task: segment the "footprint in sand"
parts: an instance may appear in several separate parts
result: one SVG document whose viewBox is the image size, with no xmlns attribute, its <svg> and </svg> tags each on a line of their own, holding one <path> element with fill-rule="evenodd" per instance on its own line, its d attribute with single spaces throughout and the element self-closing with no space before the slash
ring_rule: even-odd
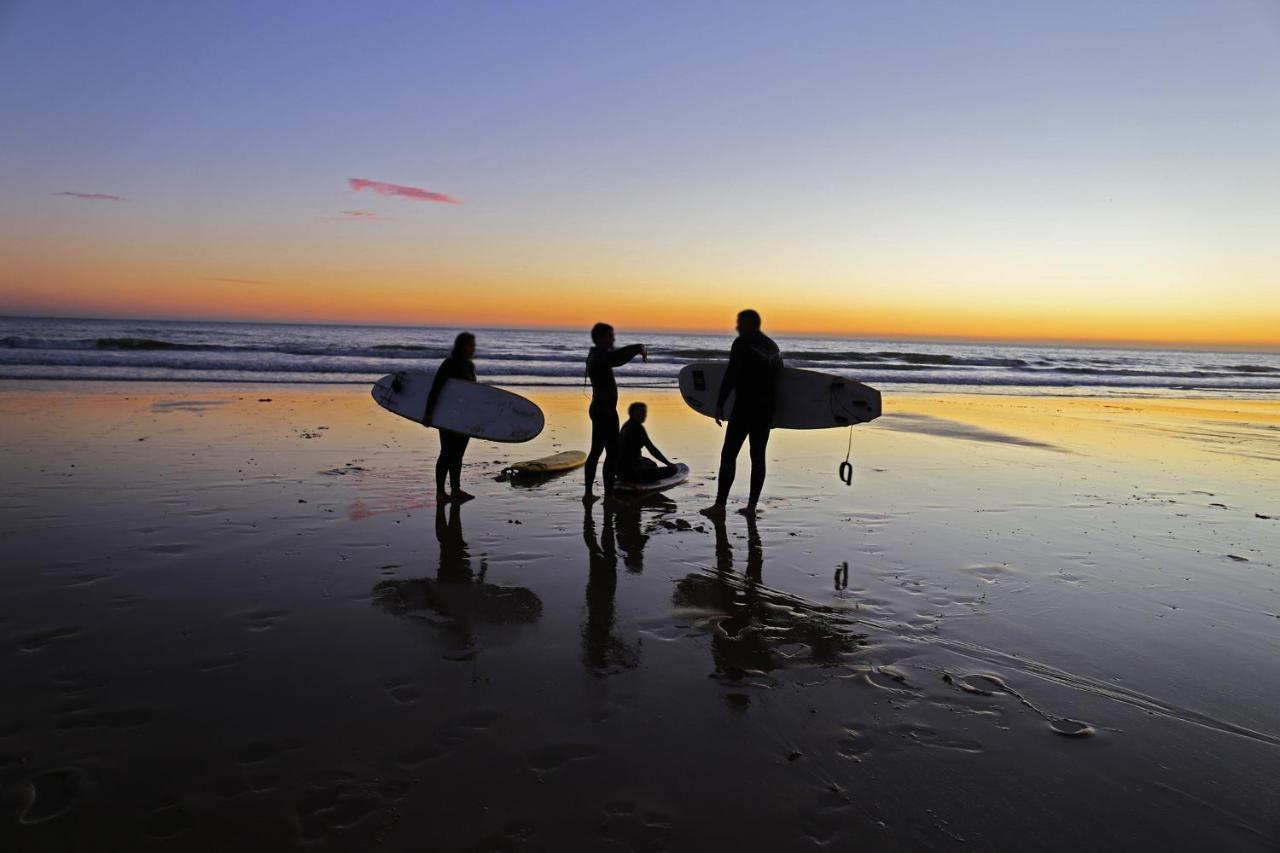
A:
<svg viewBox="0 0 1280 853">
<path fill-rule="evenodd" d="M 197 662 L 198 669 L 203 672 L 208 672 L 215 671 L 235 666 L 241 663 L 248 658 L 248 653 L 243 651 L 233 651 L 214 658 L 203 659 Z"/>
<path fill-rule="evenodd" d="M 165 840 L 174 838 L 184 833 L 190 827 L 190 816 L 176 804 L 168 803 L 153 810 L 146 820 L 146 829 L 149 836 L 158 840 Z"/>
<path fill-rule="evenodd" d="M 154 712 L 147 709 L 126 709 L 110 711 L 88 712 L 77 711 L 63 715 L 57 719 L 56 728 L 61 729 L 132 728 L 145 725 L 150 722 Z"/>
<path fill-rule="evenodd" d="M 605 819 L 597 831 L 598 836 L 616 842 L 632 850 L 659 851 L 670 849 L 672 844 L 671 816 L 654 810 L 641 812 L 636 804 L 628 802 L 613 802 L 604 807 Z"/>
<path fill-rule="evenodd" d="M 241 750 L 239 763 L 247 765 L 262 763 L 285 753 L 301 749 L 304 745 L 301 740 L 294 738 L 282 738 L 278 739 L 260 741 L 250 744 Z"/>
<path fill-rule="evenodd" d="M 401 752 L 397 757 L 397 765 L 404 769 L 413 770 L 428 762 L 442 757 L 448 754 L 448 749 L 438 745 L 415 747 Z"/>
<path fill-rule="evenodd" d="M 870 737 L 866 734 L 864 725 L 860 723 L 851 723 L 844 726 L 844 734 L 837 742 L 837 751 L 842 757 L 855 761 L 862 761 L 871 751 L 873 743 Z"/>
<path fill-rule="evenodd" d="M 255 632 L 262 632 L 272 629 L 278 621 L 289 614 L 289 610 L 277 609 L 251 611 L 243 614 L 249 626 L 249 630 Z"/>
<path fill-rule="evenodd" d="M 937 731 L 927 726 L 904 724 L 894 727 L 893 731 L 901 736 L 926 746 L 970 753 L 981 753 L 983 748 L 981 743 L 969 739 L 951 736 Z"/>
<path fill-rule="evenodd" d="M 403 705 L 413 704 L 420 698 L 421 694 L 412 684 L 407 681 L 398 679 L 386 682 L 382 685 L 386 691 L 396 703 Z"/>
<path fill-rule="evenodd" d="M 66 813 L 73 805 L 82 787 L 79 772 L 73 769 L 60 769 L 41 773 L 16 786 L 16 796 L 22 801 L 19 822 L 26 825 L 40 824 L 54 819 Z"/>
<path fill-rule="evenodd" d="M 53 642 L 78 636 L 82 629 L 78 627 L 60 627 L 29 636 L 21 643 L 21 649 L 26 652 L 38 651 Z"/>
<path fill-rule="evenodd" d="M 167 543 L 148 546 L 146 550 L 150 553 L 162 556 L 178 556 L 189 550 L 191 546 L 185 543 Z"/>
<path fill-rule="evenodd" d="M 304 842 L 315 842 L 334 831 L 351 828 L 366 818 L 392 806 L 403 799 L 409 788 L 409 782 L 393 779 L 367 781 L 348 776 L 334 779 L 332 785 L 311 793 L 303 802 L 300 824 Z"/>
<path fill-rule="evenodd" d="M 557 770 L 572 762 L 592 758 L 597 754 L 597 750 L 590 745 L 570 743 L 543 747 L 536 750 L 529 754 L 529 765 L 536 773 L 545 773 Z"/>
</svg>

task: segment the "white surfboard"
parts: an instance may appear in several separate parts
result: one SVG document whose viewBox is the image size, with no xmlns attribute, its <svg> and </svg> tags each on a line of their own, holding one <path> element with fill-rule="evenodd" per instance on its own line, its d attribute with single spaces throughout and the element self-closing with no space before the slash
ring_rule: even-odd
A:
<svg viewBox="0 0 1280 853">
<path fill-rule="evenodd" d="M 847 426 L 872 420 L 881 415 L 881 394 L 873 388 L 840 376 L 801 369 L 784 367 L 780 373 L 773 427 L 787 429 L 818 429 Z M 683 367 L 679 375 L 679 387 L 684 400 L 694 410 L 709 417 L 715 417 L 716 401 L 728 362 L 694 362 Z M 731 394 L 724 408 L 725 418 L 731 413 L 735 395 Z"/>
<path fill-rule="evenodd" d="M 432 426 L 491 441 L 512 443 L 528 441 L 541 433 L 545 423 L 544 415 L 536 404 L 524 397 L 506 390 L 480 383 L 448 379 L 442 389 L 433 415 Z M 382 408 L 421 424 L 434 375 L 419 371 L 401 371 L 381 378 L 372 387 L 372 397 Z"/>
<path fill-rule="evenodd" d="M 675 472 L 663 479 L 648 483 L 634 483 L 619 479 L 615 483 L 614 488 L 615 492 L 630 495 L 637 495 L 663 491 L 686 481 L 689 476 L 689 466 L 682 463 L 675 463 Z"/>
</svg>

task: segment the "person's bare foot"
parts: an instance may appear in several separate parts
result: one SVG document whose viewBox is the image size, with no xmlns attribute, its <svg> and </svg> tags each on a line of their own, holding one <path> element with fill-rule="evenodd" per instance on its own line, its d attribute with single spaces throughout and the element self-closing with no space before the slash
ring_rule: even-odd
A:
<svg viewBox="0 0 1280 853">
<path fill-rule="evenodd" d="M 592 493 L 588 493 L 583 496 L 582 501 L 583 505 L 588 507 L 600 499 L 599 496 Z"/>
<path fill-rule="evenodd" d="M 725 507 L 721 504 L 714 504 L 699 511 L 699 513 L 709 518 L 723 519 L 725 515 Z"/>
<path fill-rule="evenodd" d="M 748 505 L 739 509 L 738 513 L 747 517 L 753 518 L 758 516 L 758 508 L 754 505 Z"/>
<path fill-rule="evenodd" d="M 475 495 L 471 494 L 460 489 L 455 489 L 452 495 L 452 500 L 457 503 L 463 503 L 475 498 Z"/>
<path fill-rule="evenodd" d="M 442 491 L 438 491 L 436 494 L 436 498 L 437 504 L 448 504 L 452 499 L 449 493 Z"/>
</svg>

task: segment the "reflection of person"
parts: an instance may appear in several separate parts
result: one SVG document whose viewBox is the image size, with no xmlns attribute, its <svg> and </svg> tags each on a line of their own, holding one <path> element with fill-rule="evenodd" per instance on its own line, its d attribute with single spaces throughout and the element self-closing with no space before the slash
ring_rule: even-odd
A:
<svg viewBox="0 0 1280 853">
<path fill-rule="evenodd" d="M 755 601 L 754 588 L 762 581 L 763 561 L 763 548 L 755 517 L 747 516 L 747 555 L 744 574 L 748 584 L 748 600 Z M 733 553 L 725 523 L 723 518 L 712 518 L 716 542 L 715 547 L 717 572 L 723 577 L 733 572 Z"/>
<path fill-rule="evenodd" d="M 712 516 L 715 535 L 716 571 L 714 587 L 701 593 L 712 598 L 725 615 L 718 623 L 712 642 L 712 652 L 717 671 L 734 681 L 740 680 L 749 671 L 770 671 L 775 668 L 774 653 L 769 642 L 768 606 L 761 608 L 760 591 L 763 566 L 763 550 L 755 519 L 748 515 L 747 556 L 744 577 L 740 582 L 735 575 L 733 550 L 723 516 Z M 677 588 L 677 593 L 690 597 L 697 595 L 694 585 L 682 582 Z M 757 610 L 764 618 L 757 620 Z"/>
<path fill-rule="evenodd" d="M 459 505 L 455 502 L 447 507 L 438 504 L 435 516 L 435 532 L 439 545 L 439 562 L 435 578 L 396 579 L 382 581 L 373 588 L 373 601 L 395 615 L 406 615 L 425 610 L 432 611 L 447 619 L 427 622 L 452 639 L 450 655 L 471 656 L 477 651 L 475 628 L 480 623 L 509 625 L 533 623 L 541 617 L 542 604 L 537 595 L 527 588 L 498 586 L 485 582 L 486 560 L 480 556 L 478 573 L 473 571 L 469 547 L 463 536 Z"/>
<path fill-rule="evenodd" d="M 444 505 L 437 505 L 435 519 L 435 532 L 440 548 L 440 556 L 437 578 L 443 581 L 469 581 L 472 577 L 470 556 L 468 546 L 463 537 L 459 505 L 455 504 L 450 506 L 447 520 Z"/>
<path fill-rule="evenodd" d="M 586 590 L 586 618 L 582 627 L 583 658 L 588 667 L 599 674 L 609 674 L 610 670 L 635 668 L 638 664 L 638 652 L 615 635 L 615 606 L 617 582 L 617 554 L 612 513 L 604 512 L 602 541 L 597 536 L 591 511 L 584 512 L 583 535 L 588 554 L 589 573 Z"/>
<path fill-rule="evenodd" d="M 603 477 L 605 499 L 611 498 L 615 479 L 616 451 L 619 432 L 619 421 L 617 412 L 618 394 L 613 369 L 630 361 L 638 354 L 647 361 L 647 348 L 638 343 L 614 350 L 615 336 L 613 327 L 604 323 L 598 323 L 590 330 L 593 344 L 587 359 L 587 373 L 591 382 L 593 395 L 589 410 L 592 425 L 591 446 L 585 466 L 585 484 L 584 503 L 590 503 L 596 499 L 593 490 L 597 466 L 601 453 L 605 456 Z"/>
<path fill-rule="evenodd" d="M 463 457 L 469 441 L 469 436 L 438 427 L 440 439 L 440 452 L 436 466 L 437 502 L 455 501 L 462 502 L 475 497 L 460 488 L 460 479 Z M 431 426 L 436 404 L 447 379 L 473 382 L 477 381 L 473 360 L 476 349 L 475 336 L 467 331 L 457 335 L 451 354 L 442 362 L 435 375 L 427 400 L 423 421 L 424 425 Z M 446 476 L 450 482 L 453 494 L 446 492 Z"/>
<path fill-rule="evenodd" d="M 776 387 L 783 363 L 777 344 L 762 332 L 760 314 L 748 308 L 738 314 L 737 327 L 739 335 L 732 345 L 728 367 L 719 390 L 715 416 L 717 425 L 721 424 L 724 408 L 731 393 L 735 397 L 723 443 L 715 504 L 701 511 L 707 517 L 723 516 L 729 492 L 736 474 L 736 459 L 744 442 L 749 439 L 751 466 L 749 503 L 740 512 L 750 516 L 756 512 L 766 473 L 765 455 L 776 403 Z"/>
<path fill-rule="evenodd" d="M 642 484 L 652 483 L 674 474 L 677 469 L 652 442 L 644 425 L 647 418 L 647 405 L 642 402 L 633 402 L 628 409 L 629 420 L 621 428 L 618 441 L 619 458 L 617 468 L 618 478 L 628 482 Z M 663 464 L 659 465 L 641 453 L 646 449 Z"/>
</svg>

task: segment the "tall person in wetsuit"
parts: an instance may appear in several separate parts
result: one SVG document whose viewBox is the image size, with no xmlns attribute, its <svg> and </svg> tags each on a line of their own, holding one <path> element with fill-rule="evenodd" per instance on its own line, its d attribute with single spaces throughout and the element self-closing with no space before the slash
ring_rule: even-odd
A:
<svg viewBox="0 0 1280 853">
<path fill-rule="evenodd" d="M 612 325 L 597 322 L 591 331 L 593 345 L 588 355 L 586 367 L 593 394 L 589 410 L 592 425 L 591 446 L 585 466 L 585 483 L 584 504 L 589 504 L 596 500 L 593 490 L 598 461 L 603 452 L 605 459 L 603 475 L 605 499 L 612 499 L 616 474 L 617 448 L 620 426 L 617 410 L 618 394 L 613 369 L 627 363 L 639 354 L 647 362 L 647 348 L 639 343 L 615 349 L 615 334 Z"/>
<path fill-rule="evenodd" d="M 751 466 L 749 502 L 740 512 L 749 516 L 755 516 L 766 473 L 765 455 L 776 404 L 778 378 L 783 364 L 779 349 L 775 342 L 761 331 L 761 318 L 757 311 L 748 309 L 740 312 L 737 318 L 738 336 L 732 345 L 729 363 L 718 393 L 715 420 L 721 426 L 724 407 L 730 394 L 734 393 L 734 401 L 723 443 L 715 504 L 700 511 L 712 518 L 723 517 L 729 491 L 736 475 L 736 460 L 744 441 L 749 439 Z"/>
<path fill-rule="evenodd" d="M 460 477 L 463 458 L 470 439 L 469 436 L 438 427 L 440 438 L 440 453 L 435 466 L 438 504 L 454 501 L 459 503 L 467 501 L 475 496 L 460 489 Z M 473 360 L 476 349 L 476 340 L 474 334 L 463 332 L 457 335 L 451 354 L 444 359 L 436 373 L 428 396 L 423 421 L 424 425 L 431 426 L 434 412 L 441 392 L 447 379 L 476 382 L 476 375 Z M 451 483 L 452 493 L 446 491 L 446 479 Z"/>
</svg>

